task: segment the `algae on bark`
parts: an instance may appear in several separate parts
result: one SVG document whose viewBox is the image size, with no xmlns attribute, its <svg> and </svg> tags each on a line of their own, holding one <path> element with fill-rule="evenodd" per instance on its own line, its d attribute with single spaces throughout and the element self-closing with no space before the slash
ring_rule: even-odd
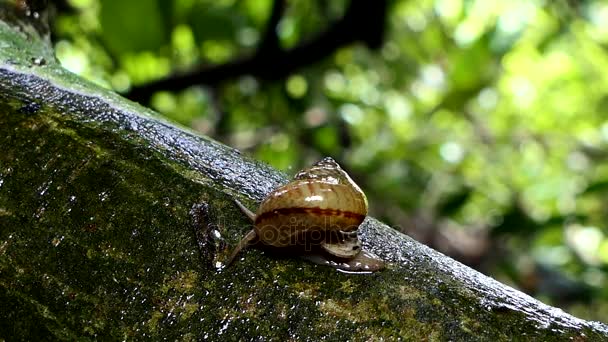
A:
<svg viewBox="0 0 608 342">
<path fill-rule="evenodd" d="M 251 205 L 287 179 L 281 173 L 241 156 L 238 151 L 163 121 L 156 114 L 63 70 L 55 61 L 48 43 L 24 22 L 14 23 L 7 19 L 22 17 L 1 15 L 0 28 L 0 225 L 0 339 L 123 339 L 236 340 L 239 336 L 260 337 L 273 340 L 372 340 L 401 338 L 415 340 L 508 340 L 517 339 L 594 341 L 608 338 L 608 327 L 601 323 L 580 320 L 484 276 L 370 218 L 363 223 L 361 236 L 366 247 L 390 263 L 387 270 L 370 275 L 348 275 L 294 258 L 275 258 L 257 249 L 248 249 L 230 268 L 218 273 L 211 263 L 225 245 L 234 245 L 251 225 L 231 200 L 234 196 Z M 210 215 L 196 215 L 202 205 L 208 205 Z M 199 247 L 196 236 L 208 237 Z"/>
</svg>

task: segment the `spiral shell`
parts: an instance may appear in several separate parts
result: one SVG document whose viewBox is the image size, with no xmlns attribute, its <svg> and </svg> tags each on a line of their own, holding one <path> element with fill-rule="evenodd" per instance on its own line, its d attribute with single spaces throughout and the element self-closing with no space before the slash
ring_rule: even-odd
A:
<svg viewBox="0 0 608 342">
<path fill-rule="evenodd" d="M 261 204 L 258 209 L 255 221 L 255 229 L 261 241 L 266 244 L 277 247 L 283 247 L 300 243 L 306 238 L 318 239 L 328 246 L 326 250 L 332 254 L 341 257 L 352 257 L 355 253 L 359 242 L 355 234 L 347 234 L 355 231 L 366 217 L 368 208 L 366 197 L 361 190 L 333 159 L 325 158 L 308 169 L 301 171 L 295 176 L 293 181 L 271 192 Z M 356 249 L 345 250 L 339 247 L 346 247 L 340 242 L 347 242 Z"/>
<path fill-rule="evenodd" d="M 358 228 L 368 213 L 368 204 L 365 195 L 342 168 L 332 158 L 325 158 L 310 167 L 296 174 L 293 181 L 272 191 L 261 203 L 255 215 L 237 201 L 238 206 L 254 221 L 254 230 L 245 237 L 233 253 L 233 257 L 244 247 L 256 240 L 273 247 L 304 246 L 318 245 L 327 253 L 343 261 L 356 260 L 357 267 L 375 270 L 382 268 L 383 262 L 369 257 L 369 253 L 360 256 L 361 244 L 357 235 Z M 336 266 L 340 263 L 332 263 L 336 268 L 348 269 L 347 266 Z M 319 258 L 308 258 L 318 263 Z M 378 263 L 366 262 L 373 259 Z M 342 261 L 342 265 L 348 265 Z"/>
</svg>

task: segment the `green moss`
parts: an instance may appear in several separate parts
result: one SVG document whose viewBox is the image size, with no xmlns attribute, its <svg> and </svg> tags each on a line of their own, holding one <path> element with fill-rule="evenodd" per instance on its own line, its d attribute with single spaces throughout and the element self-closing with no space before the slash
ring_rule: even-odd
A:
<svg viewBox="0 0 608 342">
<path fill-rule="evenodd" d="M 18 48 L 28 49 L 22 36 L 0 23 L 0 39 L 6 38 L 14 48 L 0 51 L 0 145 L 4 148 L 0 156 L 0 301 L 7 308 L 0 313 L 0 338 L 39 340 L 142 339 L 195 340 L 207 337 L 231 340 L 243 336 L 263 336 L 273 340 L 393 340 L 399 337 L 408 340 L 485 340 L 524 335 L 547 341 L 578 336 L 582 327 L 539 328 L 524 310 L 502 309 L 493 302 L 490 312 L 480 298 L 490 297 L 467 288 L 462 277 L 439 269 L 438 262 L 449 262 L 412 243 L 410 249 L 389 243 L 411 243 L 395 233 L 378 233 L 375 247 L 385 249 L 394 262 L 387 270 L 371 275 L 348 275 L 294 258 L 274 258 L 261 249 L 247 249 L 233 265 L 219 273 L 213 266 L 214 260 L 237 242 L 252 226 L 233 203 L 231 196 L 258 198 L 272 186 L 284 181 L 282 175 L 259 164 L 247 163 L 231 149 L 204 138 L 193 140 L 190 135 L 139 113 L 146 111 L 50 66 L 31 69 L 6 63 L 9 58 L 19 58 Z M 192 213 L 202 201 L 210 205 L 210 216 L 202 220 Z M 599 332 L 585 330 L 589 337 L 601 336 Z M 371 223 L 376 232 L 383 232 L 380 224 Z M 221 237 L 209 237 L 210 229 L 217 231 Z"/>
<path fill-rule="evenodd" d="M 508 311 L 495 321 L 488 320 L 473 292 L 462 290 L 443 278 L 436 290 L 429 292 L 428 284 L 402 280 L 403 270 L 393 267 L 379 274 L 358 276 L 344 274 L 297 259 L 269 257 L 259 249 L 248 249 L 229 269 L 219 273 L 212 267 L 213 257 L 201 252 L 196 239 L 194 226 L 190 209 L 202 200 L 213 202 L 212 217 L 224 240 L 233 246 L 251 226 L 226 195 L 208 186 L 209 182 L 193 181 L 184 176 L 183 167 L 155 152 L 133 148 L 134 142 L 115 131 L 98 131 L 98 123 L 86 123 L 69 120 L 50 106 L 41 106 L 35 114 L 19 114 L 20 102 L 0 102 L 0 112 L 13 114 L 0 116 L 0 144 L 11 147 L 0 157 L 1 171 L 0 203 L 2 226 L 0 241 L 3 299 L 37 320 L 23 319 L 22 336 L 68 338 L 78 336 L 120 338 L 145 335 L 157 337 L 201 336 L 205 333 L 239 335 L 288 336 L 304 339 L 340 339 L 347 335 L 361 340 L 397 337 L 432 340 L 507 337 L 503 332 L 487 329 L 488 324 L 510 322 L 510 328 L 520 333 L 538 334 L 535 327 L 518 322 L 525 322 L 523 315 Z M 432 278 L 437 276 L 418 272 L 417 277 Z M 39 335 L 26 334 L 27 328 Z M 44 328 L 33 328 L 41 322 Z"/>
</svg>

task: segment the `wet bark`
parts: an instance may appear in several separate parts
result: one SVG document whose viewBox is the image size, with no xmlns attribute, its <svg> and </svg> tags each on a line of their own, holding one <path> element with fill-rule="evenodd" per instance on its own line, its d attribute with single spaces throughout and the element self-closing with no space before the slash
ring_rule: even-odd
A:
<svg viewBox="0 0 608 342">
<path fill-rule="evenodd" d="M 608 339 L 608 325 L 578 319 L 489 278 L 417 242 L 370 217 L 361 227 L 364 246 L 389 262 L 387 270 L 369 275 L 346 274 L 292 257 L 276 257 L 258 249 L 248 249 L 232 266 L 218 273 L 213 265 L 252 227 L 233 201 L 235 197 L 251 207 L 272 189 L 287 180 L 283 174 L 241 155 L 238 151 L 163 121 L 157 114 L 83 80 L 58 66 L 43 28 L 24 15 L 11 13 L 5 3 L 0 12 L 0 304 L 0 338 L 9 340 L 84 339 L 131 339 L 228 340 L 265 338 L 271 340 L 392 340 L 398 337 L 408 340 L 563 340 L 570 338 L 579 341 Z"/>
</svg>

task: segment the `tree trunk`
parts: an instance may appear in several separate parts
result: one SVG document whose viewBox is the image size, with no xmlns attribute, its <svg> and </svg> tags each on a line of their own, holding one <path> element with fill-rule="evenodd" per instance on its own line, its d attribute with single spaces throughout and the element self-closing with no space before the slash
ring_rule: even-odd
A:
<svg viewBox="0 0 608 342">
<path fill-rule="evenodd" d="M 243 336 L 253 340 L 393 340 L 399 336 L 406 340 L 595 340 L 608 339 L 608 326 L 575 318 L 483 275 L 370 218 L 363 223 L 361 236 L 365 247 L 389 262 L 386 270 L 369 275 L 345 274 L 295 258 L 270 256 L 260 249 L 249 249 L 232 265 L 219 273 L 213 266 L 252 226 L 232 201 L 235 197 L 252 207 L 269 191 L 287 180 L 283 174 L 243 156 L 236 150 L 163 121 L 157 114 L 77 77 L 61 68 L 55 59 L 40 16 L 29 16 L 3 1 L 0 11 L 0 268 L 0 339 L 13 340 L 81 339 L 236 340 Z"/>
</svg>

